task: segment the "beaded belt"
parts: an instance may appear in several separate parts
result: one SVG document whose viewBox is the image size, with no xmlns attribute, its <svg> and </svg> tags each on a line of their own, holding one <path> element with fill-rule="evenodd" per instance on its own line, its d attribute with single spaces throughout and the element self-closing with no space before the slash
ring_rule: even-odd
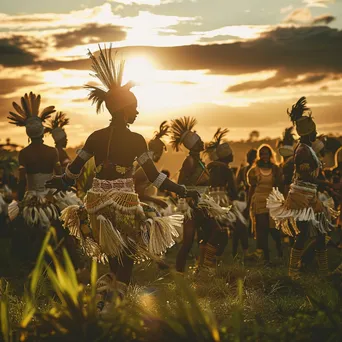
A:
<svg viewBox="0 0 342 342">
<path fill-rule="evenodd" d="M 112 190 L 114 190 L 126 192 L 135 192 L 135 190 L 133 178 L 122 178 L 114 180 L 104 180 L 96 178 L 93 179 L 92 188 L 93 190 L 99 192 L 104 192 Z"/>
</svg>

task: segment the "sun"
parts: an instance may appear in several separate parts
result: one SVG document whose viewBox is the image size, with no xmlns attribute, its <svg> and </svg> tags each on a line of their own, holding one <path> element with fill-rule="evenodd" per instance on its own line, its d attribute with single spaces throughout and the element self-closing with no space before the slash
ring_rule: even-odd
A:
<svg viewBox="0 0 342 342">
<path fill-rule="evenodd" d="M 151 60 L 143 56 L 133 56 L 135 57 L 130 57 L 126 59 L 125 65 L 125 69 L 123 79 L 123 84 L 129 81 L 133 81 L 139 85 L 144 85 L 154 83 L 156 75 L 156 70 Z"/>
</svg>

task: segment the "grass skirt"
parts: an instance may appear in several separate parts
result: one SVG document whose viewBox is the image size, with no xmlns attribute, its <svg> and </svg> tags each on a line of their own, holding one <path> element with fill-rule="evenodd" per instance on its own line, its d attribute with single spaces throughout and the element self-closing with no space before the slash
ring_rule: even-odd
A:
<svg viewBox="0 0 342 342">
<path fill-rule="evenodd" d="M 134 183 L 132 179 L 102 180 L 94 178 L 92 187 L 87 193 L 84 206 L 72 205 L 63 210 L 61 217 L 64 227 L 68 228 L 71 235 L 76 237 L 87 255 L 101 262 L 106 262 L 108 257 L 116 257 L 121 260 L 122 255 L 126 254 L 138 261 L 154 258 L 160 256 L 175 243 L 174 238 L 179 236 L 177 229 L 183 224 L 183 215 L 175 215 L 163 217 L 151 206 L 141 204 L 137 195 L 134 190 Z"/>
<path fill-rule="evenodd" d="M 304 221 L 309 223 L 309 236 L 315 236 L 328 233 L 334 226 L 330 221 L 339 214 L 333 209 L 333 202 L 331 198 L 329 198 L 323 202 L 318 199 L 317 188 L 315 184 L 296 181 L 291 184 L 289 193 L 286 200 L 283 195 L 278 189 L 274 188 L 268 198 L 267 203 L 271 217 L 275 220 L 277 229 L 282 229 L 282 231 L 289 236 L 294 236 L 300 233 L 300 231 L 297 226 L 297 221 Z"/>
</svg>

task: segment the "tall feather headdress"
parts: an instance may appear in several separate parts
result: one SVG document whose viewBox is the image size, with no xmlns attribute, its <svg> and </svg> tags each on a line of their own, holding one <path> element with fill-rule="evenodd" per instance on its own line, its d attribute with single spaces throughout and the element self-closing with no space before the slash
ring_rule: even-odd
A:
<svg viewBox="0 0 342 342">
<path fill-rule="evenodd" d="M 199 136 L 194 132 L 191 131 L 197 123 L 197 120 L 194 118 L 184 116 L 184 117 L 177 119 L 171 120 L 171 144 L 172 148 L 178 151 L 181 144 L 183 143 L 186 148 L 191 149 L 199 139 Z"/>
<path fill-rule="evenodd" d="M 297 104 L 292 105 L 292 108 L 290 112 L 288 108 L 287 111 L 287 112 L 290 117 L 291 121 L 294 123 L 299 120 L 303 116 L 305 112 L 309 112 L 309 115 L 311 115 L 310 107 L 309 109 L 307 106 L 307 101 L 305 96 L 303 96 L 295 103 Z"/>
<path fill-rule="evenodd" d="M 224 129 L 218 128 L 215 134 L 214 135 L 213 139 L 207 146 L 205 151 L 208 156 L 213 160 L 224 158 L 229 156 L 233 153 L 231 148 L 228 142 L 223 141 L 223 139 L 227 134 L 229 131 L 228 129 Z"/>
<path fill-rule="evenodd" d="M 292 156 L 294 152 L 294 147 L 292 146 L 296 143 L 295 142 L 293 131 L 294 127 L 292 126 L 290 127 L 285 129 L 283 133 L 283 139 L 279 141 L 278 140 L 277 147 L 279 152 L 281 156 L 286 157 Z"/>
<path fill-rule="evenodd" d="M 112 45 L 107 48 L 102 49 L 99 44 L 99 56 L 95 57 L 89 49 L 88 55 L 92 62 L 91 67 L 94 72 L 90 75 L 96 78 L 102 83 L 103 87 L 88 85 L 84 85 L 89 91 L 88 99 L 92 100 L 92 104 L 96 104 L 96 112 L 100 113 L 104 101 L 108 110 L 113 114 L 117 111 L 137 101 L 134 94 L 129 91 L 134 85 L 131 81 L 123 86 L 121 85 L 123 77 L 125 62 L 125 60 L 116 61 L 117 53 L 116 51 L 112 59 Z"/>
<path fill-rule="evenodd" d="M 27 134 L 30 138 L 34 138 L 43 135 L 44 131 L 43 122 L 49 118 L 51 114 L 55 112 L 54 106 L 50 106 L 45 108 L 39 114 L 39 110 L 41 101 L 41 97 L 39 94 L 38 96 L 31 92 L 30 92 L 28 96 L 27 92 L 21 99 L 21 106 L 14 102 L 12 104 L 15 112 L 10 111 L 8 118 L 10 124 L 23 127 L 25 125 Z"/>
<path fill-rule="evenodd" d="M 50 119 L 45 127 L 45 132 L 52 135 L 53 138 L 55 142 L 57 142 L 62 139 L 66 137 L 66 134 L 63 128 L 64 127 L 69 124 L 69 118 L 67 118 L 66 114 L 60 111 L 56 113 L 55 117 L 51 118 Z"/>
<path fill-rule="evenodd" d="M 208 143 L 205 150 L 205 153 L 209 155 L 214 151 L 216 150 L 216 149 L 220 144 L 222 140 L 227 134 L 229 131 L 228 129 L 224 129 L 218 128 L 211 142 Z"/>
<path fill-rule="evenodd" d="M 287 110 L 288 115 L 289 115 L 291 120 L 296 126 L 297 133 L 301 136 L 305 136 L 310 134 L 316 130 L 316 126 L 312 118 L 310 108 L 307 107 L 307 102 L 306 97 L 303 96 L 298 100 L 296 104 L 293 105 L 291 111 Z M 308 113 L 308 116 L 303 114 Z"/>
<path fill-rule="evenodd" d="M 168 135 L 170 127 L 167 123 L 167 121 L 163 121 L 160 125 L 159 127 L 159 131 L 156 131 L 154 136 L 152 140 L 149 141 L 149 149 L 152 150 L 154 145 L 158 144 L 159 145 L 161 144 L 166 151 L 166 146 L 164 142 L 160 139 Z"/>
</svg>

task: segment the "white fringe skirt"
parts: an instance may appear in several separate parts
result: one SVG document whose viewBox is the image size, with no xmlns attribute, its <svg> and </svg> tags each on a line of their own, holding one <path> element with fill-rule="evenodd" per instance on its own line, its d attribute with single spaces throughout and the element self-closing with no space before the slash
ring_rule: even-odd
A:
<svg viewBox="0 0 342 342">
<path fill-rule="evenodd" d="M 62 211 L 61 219 L 65 228 L 69 229 L 70 234 L 76 237 L 87 255 L 103 263 L 107 261 L 108 257 L 116 257 L 120 260 L 125 253 L 137 261 L 142 261 L 160 256 L 175 243 L 174 238 L 179 236 L 178 231 L 183 223 L 183 215 L 161 216 L 156 209 L 148 205 L 143 205 L 135 192 L 133 179 L 102 180 L 94 178 L 92 187 L 86 195 L 84 208 L 73 204 Z"/>
<path fill-rule="evenodd" d="M 317 186 L 314 184 L 296 181 L 291 184 L 289 193 L 286 200 L 283 195 L 278 189 L 274 188 L 273 189 L 267 200 L 267 204 L 271 217 L 275 220 L 277 229 L 281 229 L 286 234 L 292 237 L 300 233 L 297 223 L 299 221 L 309 223 L 309 232 L 310 236 L 315 236 L 328 233 L 334 226 L 331 222 L 333 218 L 337 217 L 338 213 L 333 208 L 333 200 L 329 198 L 323 202 L 318 199 L 317 190 Z"/>
</svg>

